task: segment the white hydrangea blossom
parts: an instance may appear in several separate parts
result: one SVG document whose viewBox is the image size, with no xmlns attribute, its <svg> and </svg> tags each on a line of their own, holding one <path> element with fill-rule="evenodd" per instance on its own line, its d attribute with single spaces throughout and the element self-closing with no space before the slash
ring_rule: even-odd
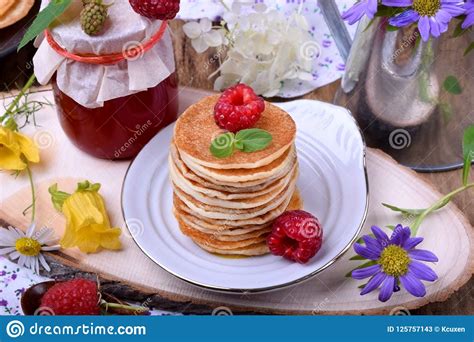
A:
<svg viewBox="0 0 474 342">
<path fill-rule="evenodd" d="M 183 28 L 186 35 L 192 40 L 192 44 L 196 51 L 200 53 L 206 51 L 208 47 L 227 46 L 227 54 L 217 71 L 220 75 L 216 79 L 214 85 L 215 90 L 222 90 L 238 82 L 245 83 L 252 87 L 256 93 L 268 97 L 277 95 L 281 89 L 282 81 L 291 79 L 312 80 L 312 73 L 313 59 L 319 55 L 319 48 L 309 32 L 309 26 L 304 16 L 297 12 L 288 17 L 275 10 L 267 9 L 264 4 L 257 4 L 252 7 L 244 3 L 234 2 L 231 9 L 225 12 L 221 24 L 214 28 L 208 19 L 202 19 L 198 22 L 190 22 L 185 24 Z"/>
<path fill-rule="evenodd" d="M 209 19 L 205 18 L 197 22 L 193 21 L 193 22 L 186 23 L 183 27 L 184 32 L 191 40 L 192 45 L 195 50 L 199 53 L 205 52 L 209 47 L 217 47 L 223 45 L 225 42 L 225 30 L 221 28 L 215 30 L 212 26 L 212 23 Z"/>
</svg>

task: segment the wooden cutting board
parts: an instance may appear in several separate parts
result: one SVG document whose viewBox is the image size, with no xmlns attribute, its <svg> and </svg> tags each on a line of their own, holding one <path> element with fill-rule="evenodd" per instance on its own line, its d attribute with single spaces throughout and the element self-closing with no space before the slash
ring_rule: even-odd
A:
<svg viewBox="0 0 474 342">
<path fill-rule="evenodd" d="M 101 194 L 105 197 L 113 224 L 124 228 L 122 239 L 124 249 L 118 252 L 105 251 L 97 254 L 85 255 L 72 248 L 49 256 L 55 261 L 52 274 L 63 276 L 73 274 L 78 271 L 99 274 L 104 280 L 105 285 L 122 297 L 144 301 L 145 305 L 191 312 L 211 313 L 214 309 L 224 306 L 235 312 L 249 312 L 309 314 L 313 313 L 344 314 L 349 313 L 380 314 L 414 309 L 430 302 L 442 301 L 469 280 L 474 270 L 473 246 L 474 238 L 472 228 L 460 211 L 452 204 L 427 219 L 420 229 L 420 234 L 426 238 L 419 248 L 431 249 L 441 260 L 433 267 L 441 279 L 434 283 L 426 283 L 428 292 L 425 298 L 417 299 L 400 290 L 388 303 L 379 303 L 376 293 L 360 296 L 358 286 L 363 283 L 343 276 L 359 262 L 347 260 L 354 254 L 351 250 L 328 269 L 307 282 L 294 287 L 268 293 L 252 295 L 248 294 L 239 295 L 221 294 L 201 289 L 173 277 L 146 257 L 135 244 L 125 227 L 121 213 L 120 196 L 123 177 L 130 162 L 112 162 L 95 159 L 75 149 L 62 132 L 56 119 L 54 108 L 46 108 L 37 114 L 38 128 L 28 127 L 26 133 L 32 135 L 42 149 L 42 163 L 33 169 L 37 187 L 37 222 L 55 228 L 60 236 L 64 228 L 64 219 L 51 205 L 47 188 L 54 183 L 59 183 L 59 188 L 66 191 L 72 191 L 78 181 L 86 179 L 102 184 Z M 367 163 L 370 191 L 369 214 L 364 229 L 364 234 L 373 225 L 384 226 L 400 222 L 401 218 L 380 204 L 386 202 L 405 207 L 424 208 L 442 196 L 428 184 L 423 181 L 413 172 L 399 165 L 381 151 L 367 149 Z M 21 214 L 31 201 L 26 177 L 15 179 L 5 172 L 0 177 L 0 219 L 24 229 L 28 224 L 28 218 Z M 180 94 L 183 108 L 203 96 L 203 92 L 184 88 Z M 34 94 L 51 98 L 50 91 Z"/>
</svg>

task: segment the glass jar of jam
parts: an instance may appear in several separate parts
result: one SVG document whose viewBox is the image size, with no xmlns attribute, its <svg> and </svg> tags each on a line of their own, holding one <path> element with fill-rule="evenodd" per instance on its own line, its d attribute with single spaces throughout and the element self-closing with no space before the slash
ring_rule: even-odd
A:
<svg viewBox="0 0 474 342">
<path fill-rule="evenodd" d="M 177 88 L 177 78 L 175 72 L 156 86 L 145 91 L 105 101 L 103 107 L 93 108 L 87 108 L 79 104 L 59 89 L 54 78 L 53 82 L 53 91 L 60 123 L 64 131 L 74 145 L 87 153 L 99 158 L 110 159 L 130 159 L 137 155 L 147 142 L 163 128 L 176 120 L 178 111 Z"/>
<path fill-rule="evenodd" d="M 134 12 L 128 1 L 117 1 L 107 7 L 108 14 L 104 26 L 98 34 L 91 36 L 86 34 L 82 29 L 79 17 L 83 6 L 81 0 L 72 3 L 58 21 L 58 25 L 45 32 L 44 37 L 33 60 L 36 77 L 40 83 L 45 84 L 51 80 L 59 121 L 65 133 L 75 146 L 93 156 L 106 159 L 129 159 L 135 157 L 148 141 L 152 138 L 164 127 L 176 120 L 178 111 L 178 94 L 173 49 L 167 22 L 145 18 Z"/>
</svg>

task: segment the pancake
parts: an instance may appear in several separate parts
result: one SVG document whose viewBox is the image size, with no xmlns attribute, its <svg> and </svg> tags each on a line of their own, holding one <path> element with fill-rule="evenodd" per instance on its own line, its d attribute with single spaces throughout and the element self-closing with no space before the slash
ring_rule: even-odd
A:
<svg viewBox="0 0 474 342">
<path fill-rule="evenodd" d="M 0 0 L 0 17 L 7 13 L 10 8 L 14 5 L 15 1 L 16 0 Z"/>
<path fill-rule="evenodd" d="M 264 223 L 266 224 L 249 225 L 239 226 L 239 227 L 224 225 L 215 224 L 212 219 L 202 219 L 192 215 L 184 211 L 178 207 L 174 205 L 173 210 L 174 215 L 183 219 L 183 221 L 187 223 L 194 228 L 202 231 L 208 234 L 231 235 L 237 235 L 244 234 L 256 231 L 265 229 L 271 226 L 272 222 Z"/>
<path fill-rule="evenodd" d="M 287 113 L 274 105 L 267 103 L 265 110 L 254 127 L 264 129 L 272 135 L 272 142 L 264 150 L 248 153 L 236 150 L 233 155 L 220 159 L 213 156 L 209 148 L 213 139 L 223 132 L 214 121 L 213 110 L 219 95 L 207 97 L 186 110 L 176 122 L 168 160 L 170 180 L 173 187 L 173 212 L 181 232 L 206 251 L 224 255 L 249 256 L 265 254 L 269 252 L 266 241 L 273 228 L 273 221 L 286 210 L 301 209 L 302 205 L 300 196 L 296 186 L 298 175 L 298 162 L 294 143 L 296 132 L 295 123 Z"/>
<path fill-rule="evenodd" d="M 268 185 L 267 187 L 257 191 L 243 192 L 219 191 L 202 185 L 197 181 L 190 179 L 183 175 L 172 159 L 170 154 L 169 161 L 170 177 L 182 190 L 187 189 L 197 195 L 198 193 L 216 199 L 230 201 L 240 199 L 253 198 L 277 191 L 285 186 L 297 168 L 297 164 L 294 165 L 292 170 L 288 174 Z"/>
<path fill-rule="evenodd" d="M 266 240 L 266 234 L 255 237 L 253 237 L 236 241 L 224 241 L 217 239 L 215 235 L 210 234 L 206 234 L 201 232 L 197 230 L 192 229 L 186 225 L 183 221 L 178 219 L 180 229 L 184 234 L 188 236 L 194 241 L 200 244 L 203 244 L 207 246 L 222 249 L 235 249 L 252 245 L 257 244 Z"/>
<path fill-rule="evenodd" d="M 272 136 L 272 142 L 268 147 L 262 150 L 251 153 L 236 151 L 232 156 L 220 159 L 213 156 L 210 152 L 209 147 L 213 138 L 223 131 L 216 124 L 213 117 L 215 103 L 216 103 L 220 95 L 214 95 L 205 98 L 188 108 L 179 118 L 176 123 L 174 130 L 174 140 L 177 148 L 182 155 L 196 164 L 211 168 L 223 170 L 226 169 L 253 169 L 267 165 L 282 155 L 293 144 L 296 133 L 296 126 L 292 118 L 283 110 L 265 101 L 265 110 L 254 127 L 267 130 Z"/>
<path fill-rule="evenodd" d="M 211 180 L 205 179 L 197 175 L 191 170 L 187 167 L 185 163 L 180 159 L 180 155 L 172 143 L 170 149 L 170 157 L 176 166 L 184 177 L 205 187 L 214 190 L 233 193 L 242 193 L 258 191 L 265 189 L 272 183 L 276 182 L 276 181 L 285 176 L 283 173 L 280 177 L 275 177 L 275 179 L 271 179 L 264 181 L 261 180 L 257 181 L 243 182 L 227 183 L 219 182 L 219 185 Z"/>
<path fill-rule="evenodd" d="M 226 255 L 247 256 L 256 256 L 263 255 L 269 253 L 268 245 L 267 247 L 266 242 L 262 242 L 257 244 L 245 247 L 234 249 L 221 249 L 213 247 L 203 244 L 194 241 L 198 246 L 207 251 L 214 254 Z"/>
<path fill-rule="evenodd" d="M 286 210 L 294 210 L 302 208 L 302 202 L 298 191 L 296 190 L 291 198 L 285 201 L 276 208 L 262 215 L 248 219 L 234 219 L 230 218 L 224 219 L 215 219 L 203 216 L 199 213 L 188 207 L 178 196 L 174 195 L 174 205 L 178 210 L 204 221 L 208 222 L 223 229 L 232 227 L 236 228 L 254 225 L 261 225 L 270 223 Z"/>
<path fill-rule="evenodd" d="M 200 202 L 175 187 L 174 190 L 175 195 L 191 209 L 197 214 L 209 218 L 215 219 L 238 220 L 249 219 L 263 215 L 272 210 L 278 207 L 285 202 L 289 203 L 296 186 L 296 177 L 294 177 L 286 187 L 281 192 L 277 194 L 276 199 L 267 204 L 249 209 L 231 209 L 208 205 Z"/>
<path fill-rule="evenodd" d="M 212 206 L 233 209 L 248 209 L 263 206 L 276 198 L 288 185 L 297 175 L 297 168 L 296 164 L 292 171 L 279 182 L 277 187 L 273 187 L 271 192 L 251 197 L 251 193 L 248 198 L 240 198 L 228 200 L 210 197 L 200 192 L 195 191 L 185 178 L 179 177 L 178 175 L 172 167 L 170 167 L 170 177 L 173 185 L 188 195 L 200 202 Z"/>
<path fill-rule="evenodd" d="M 213 236 L 217 239 L 223 241 L 238 241 L 256 237 L 261 236 L 268 233 L 272 231 L 272 225 L 268 224 L 263 226 L 255 226 L 254 231 L 248 231 L 248 229 L 238 229 L 222 231 L 218 230 L 207 230 L 202 228 L 195 222 L 186 219 L 190 216 L 181 216 L 182 221 L 191 229 L 195 230 L 207 235 Z M 228 234 L 229 232 L 234 234 Z"/>
<path fill-rule="evenodd" d="M 181 156 L 182 161 L 196 174 L 203 178 L 210 180 L 218 184 L 227 185 L 237 182 L 242 182 L 259 181 L 264 182 L 270 179 L 274 179 L 288 172 L 296 161 L 296 154 L 294 146 L 292 144 L 281 156 L 273 161 L 269 164 L 251 169 L 214 169 L 203 166 L 186 159 L 186 157 L 182 155 Z"/>
</svg>

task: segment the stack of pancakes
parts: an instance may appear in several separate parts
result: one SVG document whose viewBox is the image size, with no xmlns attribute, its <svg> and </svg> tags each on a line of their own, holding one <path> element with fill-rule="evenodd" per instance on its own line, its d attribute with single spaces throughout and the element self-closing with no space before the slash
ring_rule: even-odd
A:
<svg viewBox="0 0 474 342">
<path fill-rule="evenodd" d="M 269 252 L 266 242 L 266 237 L 271 230 L 274 219 L 286 210 L 301 209 L 301 204 L 296 188 L 298 165 L 294 143 L 296 131 L 295 123 L 287 113 L 276 106 L 266 103 L 266 107 L 255 127 L 268 131 L 273 137 L 271 144 L 263 150 L 247 153 L 236 150 L 232 156 L 220 159 L 213 156 L 210 151 L 210 146 L 213 139 L 223 132 L 215 123 L 213 114 L 214 106 L 220 96 L 210 96 L 187 109 L 177 121 L 169 155 L 170 176 L 174 190 L 174 212 L 182 232 L 189 237 L 198 245 L 209 252 L 227 255 L 261 255 Z"/>
</svg>

